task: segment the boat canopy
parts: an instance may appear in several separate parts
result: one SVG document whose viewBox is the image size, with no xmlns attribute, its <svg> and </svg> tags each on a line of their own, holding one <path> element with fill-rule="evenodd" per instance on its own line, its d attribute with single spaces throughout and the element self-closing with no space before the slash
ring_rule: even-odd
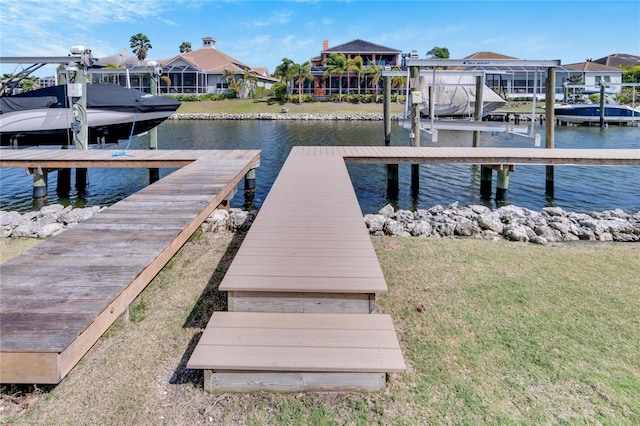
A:
<svg viewBox="0 0 640 426">
<path fill-rule="evenodd" d="M 447 117 L 452 116 L 471 116 L 474 112 L 476 95 L 475 76 L 467 73 L 459 72 L 446 72 L 446 74 L 440 72 L 435 75 L 435 86 L 432 84 L 434 77 L 431 75 L 421 75 L 419 88 L 422 93 L 422 102 L 420 105 L 422 115 L 429 115 L 429 108 L 430 104 L 429 95 L 429 86 L 433 86 L 435 116 Z M 485 85 L 483 91 L 483 113 L 488 113 L 507 104 L 507 102 L 489 87 Z"/>
</svg>

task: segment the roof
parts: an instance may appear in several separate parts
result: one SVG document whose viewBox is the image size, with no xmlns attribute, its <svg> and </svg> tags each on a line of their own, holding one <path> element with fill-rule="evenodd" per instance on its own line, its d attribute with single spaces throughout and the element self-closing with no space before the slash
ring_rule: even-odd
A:
<svg viewBox="0 0 640 426">
<path fill-rule="evenodd" d="M 321 52 L 325 53 L 393 53 L 393 54 L 403 52 L 400 50 L 396 49 L 373 43 L 363 40 L 358 39 L 326 49 Z"/>
<path fill-rule="evenodd" d="M 243 73 L 245 68 L 251 68 L 251 67 L 236 59 L 216 49 L 207 47 L 191 51 L 160 62 L 165 66 L 170 65 L 181 58 L 191 64 L 195 67 L 206 73 L 221 73 L 226 70 L 236 73 Z"/>
<path fill-rule="evenodd" d="M 465 57 L 462 59 L 482 59 L 486 60 L 497 59 L 519 59 L 514 57 L 488 51 L 479 51 Z M 448 69 L 455 70 L 460 70 L 473 69 L 477 67 L 471 67 L 457 66 L 455 67 L 451 67 Z"/>
<path fill-rule="evenodd" d="M 619 68 L 605 65 L 591 61 L 586 62 L 571 64 L 567 64 L 563 65 L 564 68 L 571 71 L 594 72 L 598 71 L 605 72 L 618 72 L 622 73 L 623 70 Z"/>
<path fill-rule="evenodd" d="M 476 52 L 470 55 L 463 58 L 464 59 L 519 59 L 517 58 L 497 53 L 488 51 L 479 51 L 481 52 Z"/>
<path fill-rule="evenodd" d="M 640 66 L 640 56 L 633 55 L 621 53 L 615 53 L 593 61 L 592 62 L 613 67 L 618 67 L 622 65 Z"/>
</svg>

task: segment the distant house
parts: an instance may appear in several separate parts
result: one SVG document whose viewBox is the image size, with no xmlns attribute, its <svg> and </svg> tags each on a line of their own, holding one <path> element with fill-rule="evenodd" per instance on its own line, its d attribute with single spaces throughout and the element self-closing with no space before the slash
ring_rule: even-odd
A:
<svg viewBox="0 0 640 426">
<path fill-rule="evenodd" d="M 618 67 L 605 65 L 592 61 L 562 65 L 567 70 L 570 76 L 579 76 L 586 89 L 597 90 L 602 83 L 609 87 L 607 91 L 615 93 L 620 91 L 624 70 Z"/>
<path fill-rule="evenodd" d="M 159 61 L 163 68 L 163 73 L 169 77 L 171 84 L 168 88 L 163 86 L 162 91 L 166 90 L 171 93 L 192 94 L 227 93 L 229 89 L 228 82 L 224 77 L 226 71 L 233 74 L 237 80 L 242 80 L 248 74 L 255 77 L 256 85 L 270 89 L 278 80 L 269 76 L 268 69 L 261 67 L 252 67 L 216 49 L 216 40 L 211 37 L 202 37 L 203 47 L 199 49 L 178 55 L 171 58 Z"/>
<path fill-rule="evenodd" d="M 621 53 L 615 53 L 599 59 L 594 60 L 591 62 L 614 67 L 620 67 L 621 65 L 630 66 L 640 66 L 640 56 L 633 55 Z"/>
<path fill-rule="evenodd" d="M 314 81 L 306 86 L 306 90 L 316 97 L 323 97 L 339 91 L 340 85 L 344 94 L 351 94 L 371 92 L 375 89 L 371 80 L 371 76 L 363 75 L 359 76 L 353 72 L 346 72 L 341 75 L 333 75 L 325 77 L 325 61 L 332 53 L 343 53 L 348 61 L 359 55 L 363 60 L 364 68 L 375 64 L 381 67 L 399 67 L 401 53 L 403 51 L 358 39 L 349 42 L 337 45 L 330 48 L 328 40 L 324 40 L 320 55 L 309 60 L 312 64 L 311 73 Z"/>
</svg>

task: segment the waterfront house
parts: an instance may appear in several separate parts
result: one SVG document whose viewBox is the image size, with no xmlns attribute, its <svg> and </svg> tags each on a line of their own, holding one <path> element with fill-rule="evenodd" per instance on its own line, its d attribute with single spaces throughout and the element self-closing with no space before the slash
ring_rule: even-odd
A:
<svg viewBox="0 0 640 426">
<path fill-rule="evenodd" d="M 372 81 L 372 76 L 366 73 L 357 74 L 351 71 L 333 75 L 325 76 L 326 67 L 325 63 L 327 58 L 334 53 L 343 53 L 348 61 L 360 55 L 363 60 L 363 65 L 365 69 L 373 64 L 379 67 L 399 67 L 402 52 L 403 51 L 359 39 L 343 43 L 329 48 L 329 40 L 324 40 L 320 55 L 311 59 L 311 74 L 314 81 L 305 84 L 304 92 L 312 94 L 316 99 L 339 93 L 339 88 L 342 87 L 342 94 L 357 94 L 372 93 L 376 88 Z"/>
<path fill-rule="evenodd" d="M 278 80 L 269 75 L 267 68 L 261 67 L 252 67 L 239 60 L 228 55 L 216 48 L 216 40 L 211 37 L 202 37 L 203 44 L 202 48 L 181 54 L 158 62 L 162 63 L 164 75 L 168 76 L 171 82 L 169 87 L 163 85 L 161 89 L 163 92 L 187 94 L 225 93 L 229 91 L 228 81 L 225 72 L 233 74 L 236 79 L 243 80 L 249 74 L 255 79 L 256 86 L 271 89 Z"/>
</svg>

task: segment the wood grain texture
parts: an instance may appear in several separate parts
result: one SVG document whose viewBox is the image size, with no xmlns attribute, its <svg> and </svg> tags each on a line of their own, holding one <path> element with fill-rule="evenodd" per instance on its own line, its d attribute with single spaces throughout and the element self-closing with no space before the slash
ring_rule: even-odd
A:
<svg viewBox="0 0 640 426">
<path fill-rule="evenodd" d="M 58 383 L 139 294 L 223 199 L 259 161 L 259 151 L 140 151 L 123 160 L 127 167 L 168 167 L 176 162 L 185 167 L 106 209 L 86 221 L 0 265 L 0 383 Z M 6 167 L 8 163 L 35 164 L 49 167 L 59 162 L 67 167 L 123 167 L 123 162 L 110 158 L 112 151 L 83 151 L 21 150 L 16 152 L 3 150 L 0 164 Z M 39 364 L 30 366 L 29 359 Z M 24 353 L 34 354 L 22 359 Z"/>
</svg>

